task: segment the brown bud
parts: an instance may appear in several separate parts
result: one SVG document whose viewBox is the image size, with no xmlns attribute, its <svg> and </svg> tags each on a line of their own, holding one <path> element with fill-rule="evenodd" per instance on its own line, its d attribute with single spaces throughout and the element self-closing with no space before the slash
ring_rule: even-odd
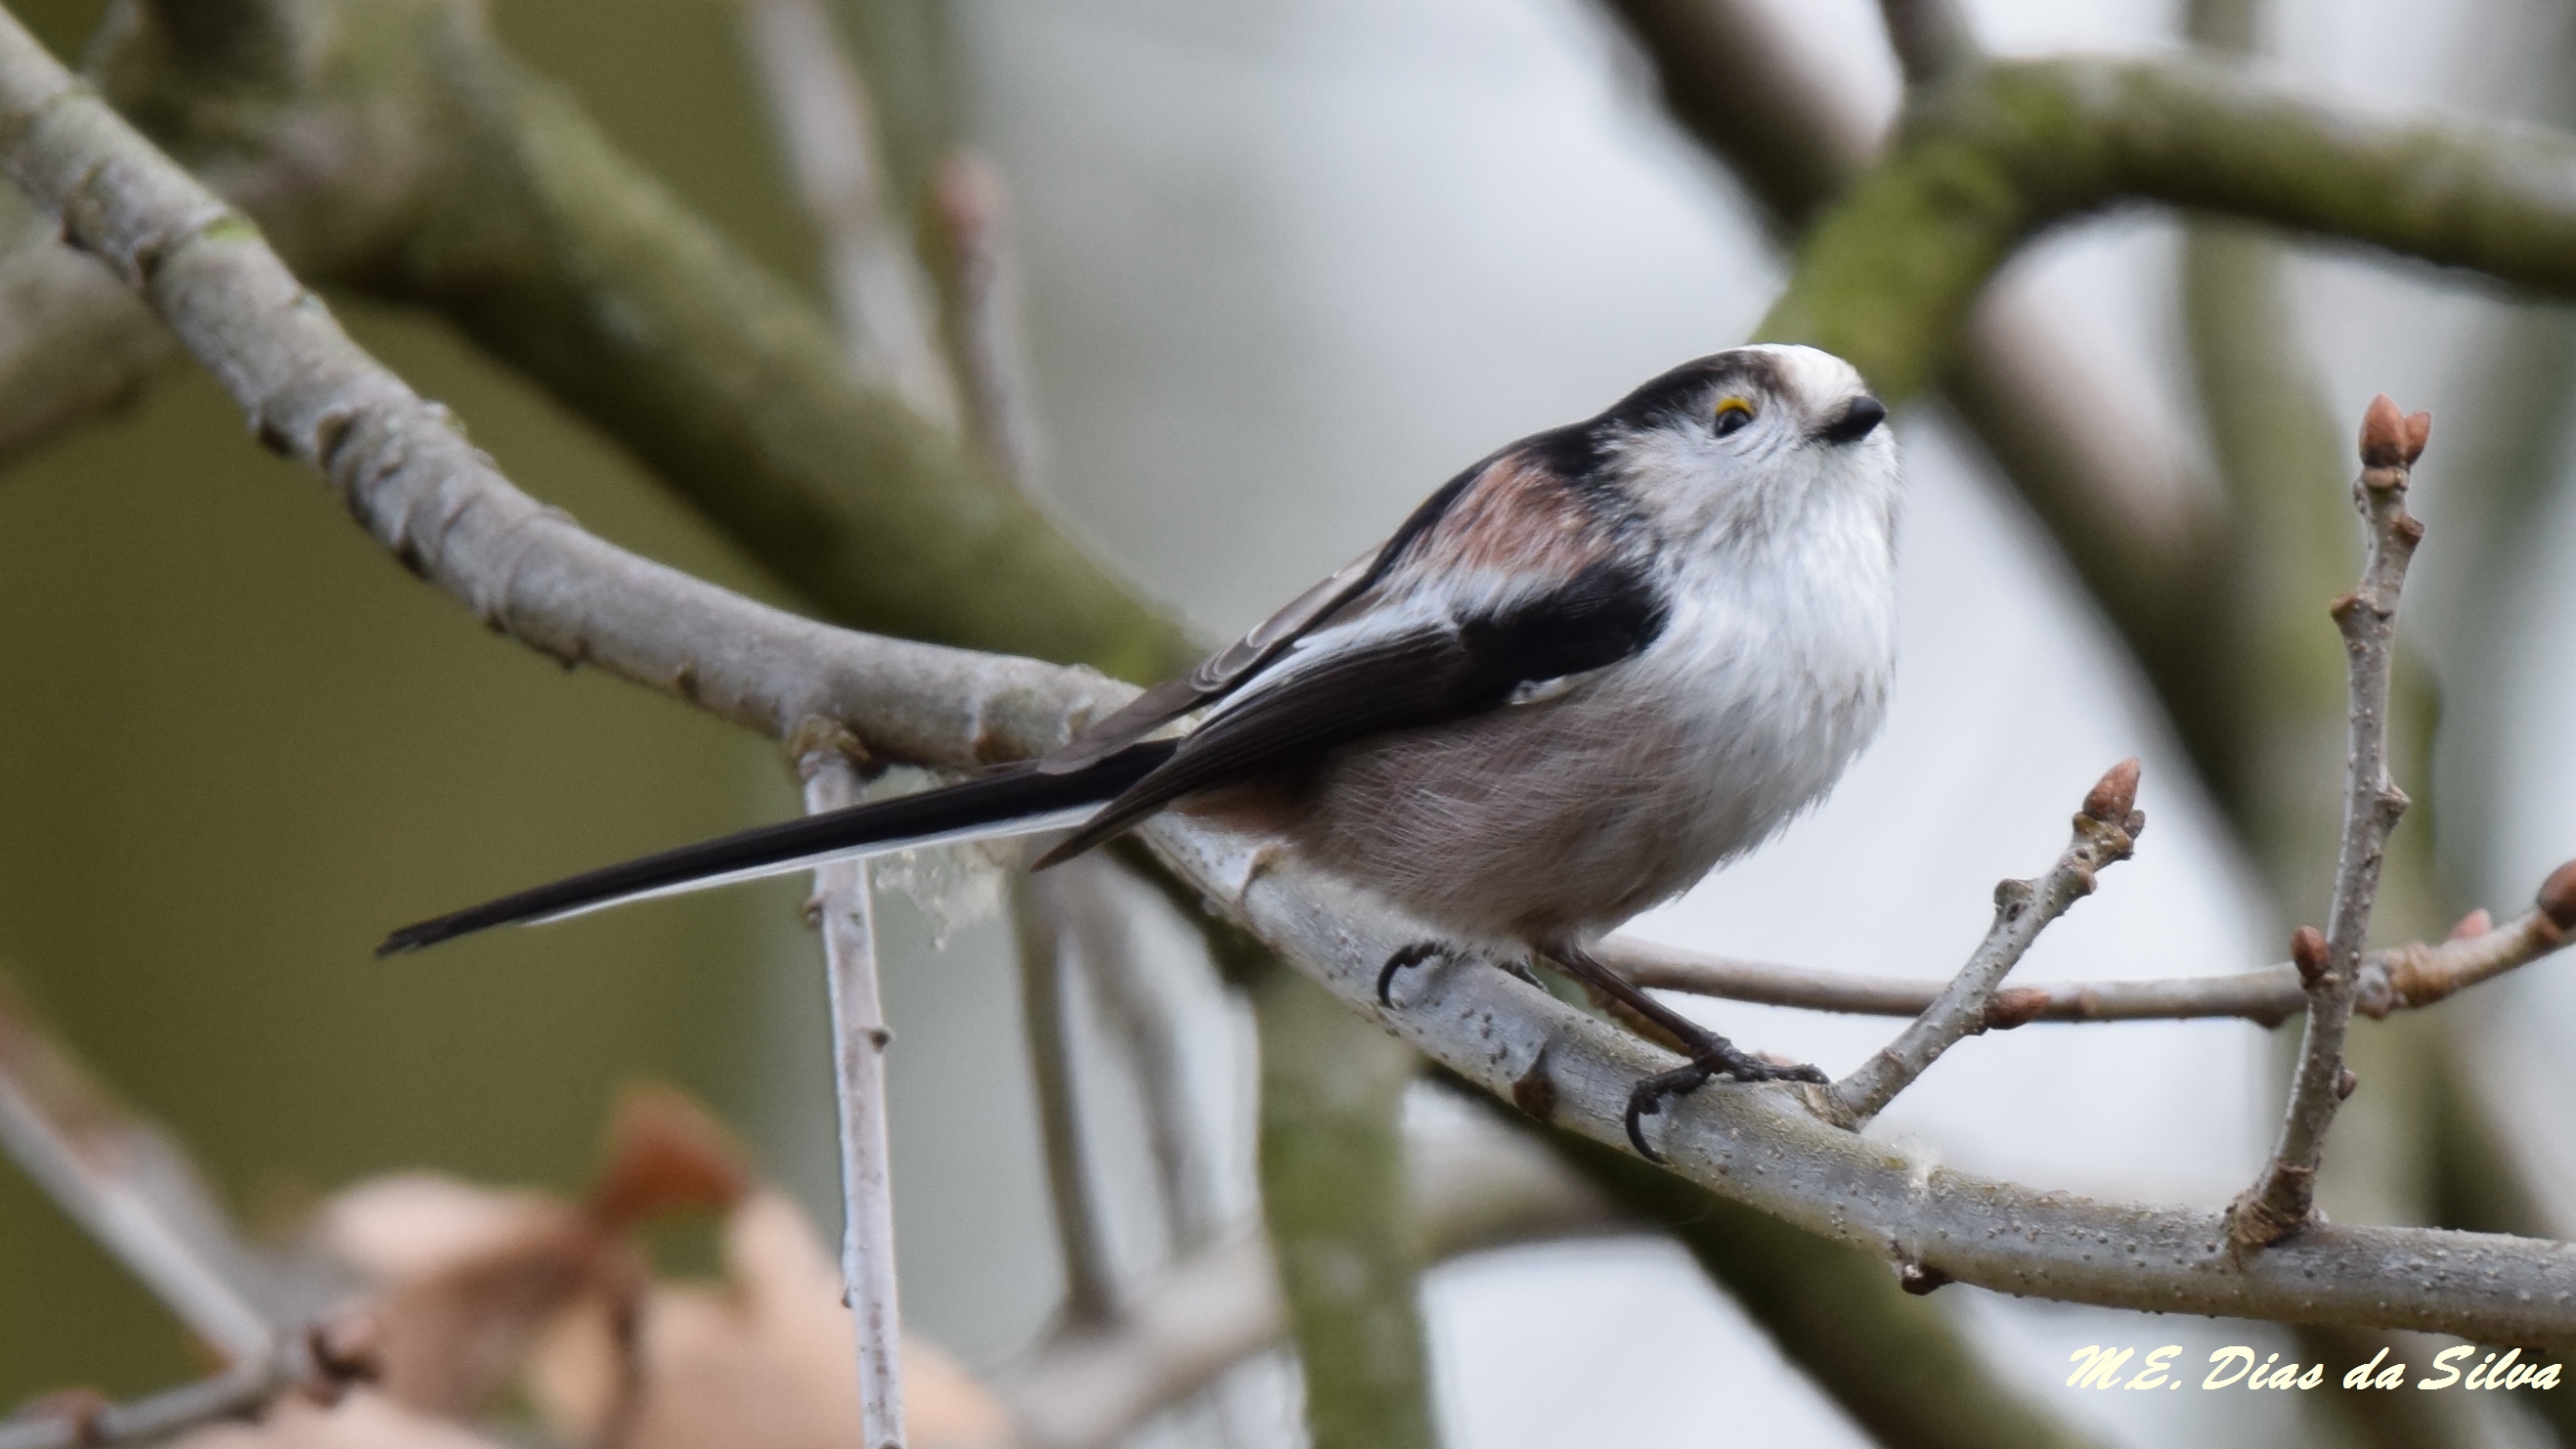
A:
<svg viewBox="0 0 2576 1449">
<path fill-rule="evenodd" d="M 2029 1023 L 2048 1007 L 2052 998 L 2047 990 L 2024 987 L 2011 987 L 2000 991 L 1990 999 L 1985 1015 L 1985 1027 L 1990 1030 L 2010 1030 Z"/>
<path fill-rule="evenodd" d="M 2082 814 L 2096 821 L 2116 826 L 2124 825 L 2133 810 L 2140 776 L 2140 761 L 2132 757 L 2112 766 L 2091 789 L 2082 805 Z"/>
<path fill-rule="evenodd" d="M 2339 1101 L 2348 1099 L 2356 1089 L 2358 1084 L 2357 1074 L 2349 1066 L 2340 1070 L 2336 1084 L 2336 1094 Z"/>
<path fill-rule="evenodd" d="M 2488 933 L 2493 925 L 2491 914 L 2484 908 L 2478 908 L 2463 916 L 2450 932 L 2447 939 L 2454 941 L 2473 939 Z"/>
<path fill-rule="evenodd" d="M 2401 466 L 2404 456 L 2406 421 L 2397 404 L 2385 392 L 2375 396 L 2366 409 L 2361 427 L 2359 444 L 2361 459 L 2365 466 L 2376 468 Z"/>
<path fill-rule="evenodd" d="M 2329 962 L 2328 946 L 2321 932 L 2312 926 L 2301 926 L 2294 933 L 2291 943 L 2291 956 L 2302 980 L 2311 984 L 2319 980 L 2326 972 Z"/>
<path fill-rule="evenodd" d="M 2558 868 L 2545 880 L 2537 895 L 2536 904 L 2552 923 L 2562 931 L 2576 930 L 2576 860 L 2571 860 Z"/>
<path fill-rule="evenodd" d="M 2419 459 L 2428 444 L 2433 418 L 2429 409 L 2409 414 L 2405 421 L 2405 459 L 2410 466 Z"/>
</svg>

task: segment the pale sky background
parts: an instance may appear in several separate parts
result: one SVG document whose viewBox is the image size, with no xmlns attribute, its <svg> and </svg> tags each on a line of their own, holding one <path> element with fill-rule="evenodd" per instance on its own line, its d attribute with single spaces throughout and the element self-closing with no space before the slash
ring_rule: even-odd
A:
<svg viewBox="0 0 2576 1449">
<path fill-rule="evenodd" d="M 1016 190 L 1054 492 L 1075 525 L 1214 636 L 1239 629 L 1370 542 L 1455 469 L 1507 439 L 1589 413 L 1670 364 L 1744 339 L 1782 275 L 1725 179 L 1666 124 L 1600 24 L 1578 0 L 1315 0 L 1279 6 L 1179 0 L 985 0 L 971 39 L 989 89 L 980 120 Z M 1828 804 L 1770 847 L 1634 929 L 1705 949 L 1854 970 L 1946 974 L 1985 929 L 1993 881 L 2044 868 L 2087 784 L 2124 755 L 2145 758 L 2143 849 L 2041 942 L 2024 979 L 2238 971 L 2273 960 L 2284 929 L 2233 882 L 2242 875 L 2126 661 L 2026 515 L 1929 408 L 1899 418 L 1910 483 L 1903 532 L 1903 666 L 1889 729 Z M 1428 1294 L 1441 1401 L 1456 1449 L 1861 1442 L 1670 1244 L 1624 1240 L 1494 1255 L 1438 1270 Z M 1930 1158 L 2055 1188 L 2216 1206 L 2247 1181 L 2268 1141 L 2274 1101 L 2267 1038 L 2238 1024 L 2035 1029 L 1964 1045 L 1872 1129 Z M 1027 1168 L 1000 1166 L 1025 1129 L 999 1123 L 996 1151 L 962 1167 L 898 1143 L 907 1275 L 925 1292 L 987 1305 L 936 1327 L 978 1362 L 994 1362 L 1036 1327 L 1048 1265 Z M 2060 1388 L 2073 1347 L 2186 1342 L 2186 1366 L 2261 1329 L 2031 1304 L 1955 1287 L 1941 1294 L 2008 1375 L 2121 1444 L 2257 1441 L 2286 1407 L 2197 1391 L 2107 1402 Z M 2350 421 L 2375 389 L 2438 408 L 2491 305 L 2379 263 L 2329 259 L 2298 267 L 2293 287 L 2338 415 Z M 2460 102 L 2518 84 L 2517 57 L 2461 17 L 2539 13 L 2540 0 L 2447 8 L 2294 0 L 2280 24 L 2295 75 L 2385 106 Z M 2135 213 L 2055 237 L 2029 259 L 2054 310 L 2115 377 L 2188 416 L 2172 313 L 2173 225 Z M 2576 846 L 2576 773 L 2563 760 L 2576 712 L 2562 645 L 2535 628 L 2512 686 L 2507 770 L 2526 786 L 2471 851 L 2502 909 Z M 2170 46 L 2174 7 L 2131 0 L 1985 0 L 1972 6 L 1988 44 L 2009 52 Z M 1845 1069 L 1888 1036 L 1891 1024 L 1719 1004 L 1705 1013 L 1735 1039 Z M 1896 82 L 1868 0 L 1804 0 L 1788 7 L 1808 40 L 1884 111 Z M 1210 1112 L 1242 1122 L 1243 1030 L 1211 993 L 1199 1004 Z M 935 1019 L 897 1055 L 897 1093 L 931 1090 L 948 1040 Z M 2550 980 L 2517 988 L 2543 1031 L 2576 1021 L 2576 989 Z M 988 926 L 962 936 L 949 968 L 1005 992 Z M 2527 591 L 2533 618 L 2576 612 L 2576 567 L 2555 568 Z M 1278 1429 L 1290 1413 L 1274 1372 L 1233 1409 Z M 2576 537 L 2576 497 L 2563 491 L 2548 536 L 2562 561 Z"/>
</svg>

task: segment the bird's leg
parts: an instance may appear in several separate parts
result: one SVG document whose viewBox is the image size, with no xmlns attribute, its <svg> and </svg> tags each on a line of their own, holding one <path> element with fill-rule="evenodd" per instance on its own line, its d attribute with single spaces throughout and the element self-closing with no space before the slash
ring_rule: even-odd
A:
<svg viewBox="0 0 2576 1449">
<path fill-rule="evenodd" d="M 1628 1136 L 1641 1156 L 1659 1163 L 1664 1159 L 1644 1141 L 1640 1119 L 1659 1113 L 1666 1098 L 1689 1094 L 1719 1074 L 1744 1083 L 1783 1080 L 1823 1083 L 1830 1079 L 1812 1065 L 1781 1066 L 1746 1052 L 1679 1013 L 1576 946 L 1558 946 L 1546 954 L 1585 982 L 1676 1039 L 1689 1059 L 1685 1066 L 1644 1079 L 1632 1091 L 1624 1118 Z"/>
<path fill-rule="evenodd" d="M 1454 947 L 1439 940 L 1425 940 L 1408 945 L 1391 954 L 1383 966 L 1377 980 L 1376 995 L 1382 1006 L 1392 1007 L 1390 992 L 1395 977 L 1402 972 L 1436 957 L 1456 959 L 1457 953 Z"/>
</svg>

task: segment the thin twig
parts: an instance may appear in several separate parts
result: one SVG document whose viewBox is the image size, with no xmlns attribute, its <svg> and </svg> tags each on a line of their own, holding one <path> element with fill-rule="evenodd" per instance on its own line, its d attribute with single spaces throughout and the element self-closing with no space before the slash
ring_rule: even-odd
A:
<svg viewBox="0 0 2576 1449">
<path fill-rule="evenodd" d="M 282 1355 L 269 1354 L 241 1361 L 214 1376 L 136 1400 L 115 1403 L 62 1396 L 30 1416 L 0 1420 L 0 1449 L 83 1449 L 160 1441 L 197 1426 L 251 1416 L 297 1379 Z"/>
<path fill-rule="evenodd" d="M 829 289 L 850 365 L 859 378 L 887 387 L 925 418 L 952 430 L 959 423 L 955 390 L 931 320 L 928 287 L 885 198 L 867 92 L 820 0 L 744 0 L 742 15 L 748 49 L 770 105 L 772 122 L 801 202 L 824 248 Z"/>
<path fill-rule="evenodd" d="M 1022 281 L 1011 231 L 1007 188 L 998 167 L 979 153 L 961 150 L 943 163 L 934 192 L 954 252 L 955 328 L 971 431 L 1026 495 L 1046 497 L 1042 434 L 1037 418 L 1023 319 Z"/>
<path fill-rule="evenodd" d="M 796 618 L 615 549 L 525 498 L 411 391 L 347 338 L 252 229 L 72 80 L 13 19 L 0 12 L 0 165 L 157 309 L 280 449 L 324 473 L 372 535 L 491 624 L 560 659 L 583 659 L 780 738 L 810 715 L 840 719 L 881 756 L 952 768 L 1041 752 L 1132 691 L 1088 672 L 841 631 Z M 1819 1120 L 1772 1089 L 1719 1086 L 1668 1107 L 1663 1147 L 1677 1171 L 1723 1195 L 1812 1231 L 1959 1281 L 2024 1294 L 2132 1308 L 2441 1330 L 2496 1343 L 2576 1340 L 2576 1248 L 2501 1235 L 2321 1224 L 2266 1253 L 2231 1259 L 2219 1213 L 2092 1201 L 1916 1162 Z M 1461 968 L 1427 978 L 1409 1009 L 1387 1017 L 1375 1000 L 1376 977 L 1389 956 L 1420 939 L 1419 928 L 1256 841 L 1181 819 L 1148 824 L 1143 839 L 1187 885 L 1358 1011 L 1375 1016 L 1459 1076 L 1500 1097 L 1548 1101 L 1553 1121 L 1602 1143 L 1621 1143 L 1630 1089 L 1674 1060 L 1501 972 Z M 2495 193 L 2509 206 L 2540 207 L 2549 187 L 2539 172 Z M 2424 133 L 2438 164 L 2461 139 Z M 2536 259 L 2511 271 L 2538 278 L 2548 267 Z M 2358 234 L 2391 242 L 2385 225 Z"/>
<path fill-rule="evenodd" d="M 1070 1321 L 1097 1323 L 1116 1309 L 1117 1287 L 1092 1174 L 1073 1057 L 1075 1025 L 1067 1000 L 1077 950 L 1057 871 L 1040 877 L 1014 870 L 1010 888 L 1011 911 L 1017 939 L 1023 1023 L 1039 1112 L 1043 1153 L 1065 1287 L 1064 1312 Z"/>
<path fill-rule="evenodd" d="M 894 1247 L 890 1156 L 884 1056 L 892 1036 L 885 1026 L 876 970 L 872 909 L 865 861 L 852 860 L 817 867 L 811 907 L 824 942 L 829 990 L 844 1199 L 843 1269 L 846 1299 L 856 1321 L 862 1444 L 867 1449 L 902 1449 L 904 1427 L 900 1355 L 901 1326 Z M 857 804 L 862 795 L 845 736 L 826 726 L 799 732 L 797 755 L 809 814 Z"/>
<path fill-rule="evenodd" d="M 0 1144 L 62 1210 L 160 1299 L 184 1324 L 233 1365 L 263 1365 L 274 1355 L 279 1329 L 217 1259 L 242 1260 L 238 1244 L 208 1243 L 209 1225 L 222 1221 L 178 1153 L 154 1129 L 116 1109 L 52 1043 L 0 1004 Z"/>
<path fill-rule="evenodd" d="M 2236 1018 L 2271 1027 L 2305 1011 L 2308 996 L 2295 966 L 2285 963 L 2253 971 L 2208 976 L 2066 982 L 2004 988 L 1988 1005 L 1986 1030 L 2006 1030 L 2036 1022 L 2081 1023 Z M 1855 1015 L 1915 1016 L 1929 1008 L 1944 984 L 1930 979 L 1866 975 L 1729 958 L 1615 935 L 1598 945 L 1595 955 L 1642 987 L 1737 1001 Z M 2353 1009 L 2374 1019 L 2426 1006 L 2563 949 L 2576 931 L 2576 861 L 2550 876 L 2533 908 L 2501 925 L 2437 943 L 2415 943 L 2370 953 L 2363 962 Z"/>
<path fill-rule="evenodd" d="M 2145 818 L 2134 806 L 2139 764 L 2131 758 L 2108 771 L 2088 794 L 2074 820 L 2071 842 L 2052 868 L 2036 881 L 2006 879 L 1995 888 L 1996 917 L 1984 941 L 1915 1022 L 1855 1071 L 1818 1094 L 1830 1119 L 1855 1128 L 1869 1121 L 1957 1041 L 1987 1029 L 1990 1004 L 2006 976 L 2050 923 L 2095 889 L 2098 871 L 2129 856 Z"/>
<path fill-rule="evenodd" d="M 1093 999 L 1134 1078 L 1146 1122 L 1160 1200 L 1174 1252 L 1190 1252 L 1206 1245 L 1217 1226 L 1217 1207 L 1202 1167 L 1207 1158 L 1197 1143 L 1191 1088 L 1181 1049 L 1182 1026 L 1165 986 L 1148 967 L 1132 927 L 1131 906 L 1119 899 L 1117 885 L 1126 872 L 1115 855 L 1097 854 L 1077 858 L 1047 872 L 1059 885 L 1058 903 L 1066 918 Z"/>
<path fill-rule="evenodd" d="M 61 1209 L 148 1288 L 225 1363 L 221 1373 L 123 1404 L 80 1393 L 56 1395 L 15 1419 L 0 1419 L 0 1449 L 64 1449 L 157 1441 L 193 1426 L 249 1415 L 287 1389 L 301 1386 L 324 1398 L 373 1373 L 365 1319 L 321 1319 L 295 1329 L 260 1301 L 252 1256 L 185 1157 L 160 1131 L 117 1106 L 83 1068 L 0 995 L 0 1147 L 41 1186 Z"/>
<path fill-rule="evenodd" d="M 2345 641 L 2349 665 L 2350 721 L 2345 817 L 2332 902 L 2324 935 L 2303 926 L 2292 952 L 2306 982 L 2309 1006 L 2299 1065 L 2274 1152 L 2261 1177 L 2230 1209 L 2230 1237 L 2242 1247 L 2269 1246 L 2301 1230 L 2311 1218 L 2316 1174 L 2336 1108 L 2353 1087 L 2343 1061 L 2343 1045 L 2354 1004 L 2387 839 L 2409 802 L 2388 774 L 2387 755 L 2396 619 L 2405 573 L 2424 530 L 2404 507 L 2410 471 L 2429 437 L 2431 414 L 2404 415 L 2384 393 L 2374 398 L 2364 417 L 2360 445 L 2363 467 L 2353 495 L 2370 531 L 2361 583 L 2330 610 Z"/>
<path fill-rule="evenodd" d="M 1142 1285 L 1114 1317 L 1099 1323 L 1062 1325 L 1002 1377 L 1001 1388 L 1018 1424 L 1015 1449 L 1105 1449 L 1128 1440 L 1142 1423 L 1210 1388 L 1226 1371 L 1279 1344 L 1288 1324 L 1268 1245 L 1257 1229 L 1232 1233 L 1188 1255 Z M 1437 1261 L 1519 1244 L 1639 1230 L 1640 1222 L 1621 1213 L 1591 1184 L 1527 1140 L 1469 1116 L 1425 1130 L 1408 1126 L 1405 1153 L 1413 1211 L 1426 1239 L 1426 1259 Z"/>
</svg>

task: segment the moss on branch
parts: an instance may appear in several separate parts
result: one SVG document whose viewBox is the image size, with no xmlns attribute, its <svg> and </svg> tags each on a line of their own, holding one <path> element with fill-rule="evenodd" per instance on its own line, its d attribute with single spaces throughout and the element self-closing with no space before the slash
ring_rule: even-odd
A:
<svg viewBox="0 0 2576 1449">
<path fill-rule="evenodd" d="M 1304 1373 L 1307 1423 L 1315 1449 L 1428 1449 L 1436 1443 L 1418 1296 L 1423 1247 L 1405 1165 L 1401 1120 L 1404 1096 L 1419 1058 L 1294 970 L 1264 969 L 1247 959 L 1261 1058 L 1259 1155 L 1263 1210 Z"/>
<path fill-rule="evenodd" d="M 245 209 L 306 281 L 430 307 L 625 445 L 752 555 L 834 620 L 910 637 L 1084 664 L 1131 679 L 1159 678 L 1193 657 L 1182 631 L 1094 560 L 977 454 L 850 375 L 831 332 L 802 297 L 768 274 L 615 149 L 567 96 L 523 72 L 487 35 L 474 7 L 451 0 L 264 0 L 252 7 L 271 43 L 245 43 L 241 27 L 184 30 L 162 22 L 188 6 L 121 6 L 93 52 L 97 83 L 140 128 Z"/>
<path fill-rule="evenodd" d="M 1988 279 L 2029 237 L 2058 222 L 2126 200 L 2157 201 L 2357 241 L 2439 265 L 2469 269 L 2549 295 L 2576 295 L 2576 143 L 2525 129 L 2365 118 L 2229 68 L 2190 60 L 2052 59 L 1991 64 L 1927 95 L 1905 119 L 1893 150 L 1809 234 L 1787 291 L 1762 327 L 1764 337 L 1810 343 L 1847 356 L 1892 399 L 1920 393 L 1949 355 L 1969 308 Z"/>
</svg>

